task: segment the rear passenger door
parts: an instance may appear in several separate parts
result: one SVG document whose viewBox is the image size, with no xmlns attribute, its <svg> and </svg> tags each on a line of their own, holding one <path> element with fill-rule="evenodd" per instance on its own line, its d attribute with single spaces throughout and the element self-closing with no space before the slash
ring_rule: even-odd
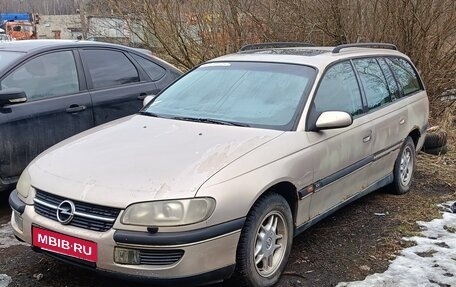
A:
<svg viewBox="0 0 456 287">
<path fill-rule="evenodd" d="M 363 58 L 353 60 L 354 65 L 359 76 L 361 85 L 367 102 L 369 117 L 372 122 L 373 133 L 372 138 L 372 143 L 374 160 L 368 174 L 368 183 L 373 184 L 389 175 L 392 171 L 396 157 L 404 139 L 404 132 L 400 130 L 405 128 L 407 120 L 407 107 L 396 103 L 401 95 L 395 79 L 384 58 Z"/>
<path fill-rule="evenodd" d="M 336 64 L 327 69 L 320 82 L 312 103 L 308 122 L 313 124 L 320 114 L 325 111 L 344 111 L 352 115 L 353 119 L 352 125 L 342 128 L 309 132 L 308 136 L 313 152 L 312 164 L 316 167 L 314 174 L 316 188 L 311 200 L 310 217 L 316 217 L 337 206 L 366 188 L 367 180 L 366 176 L 368 167 L 371 162 L 372 147 L 371 142 L 372 131 L 369 119 L 365 113 L 361 95 L 355 72 L 350 61 L 345 61 Z"/>
<path fill-rule="evenodd" d="M 119 118 L 136 113 L 142 108 L 142 101 L 147 95 L 157 93 L 156 85 L 150 81 L 148 77 L 141 68 L 136 66 L 128 54 L 120 50 L 104 49 L 87 48 L 80 50 L 81 57 L 83 62 L 89 88 L 92 97 L 95 125 L 102 124 L 113 120 Z"/>
</svg>

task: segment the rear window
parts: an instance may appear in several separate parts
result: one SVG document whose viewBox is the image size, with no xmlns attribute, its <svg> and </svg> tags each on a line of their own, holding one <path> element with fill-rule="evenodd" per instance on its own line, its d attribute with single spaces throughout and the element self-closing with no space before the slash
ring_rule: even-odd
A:
<svg viewBox="0 0 456 287">
<path fill-rule="evenodd" d="M 391 68 L 397 80 L 399 85 L 402 90 L 402 94 L 405 96 L 409 95 L 417 91 L 421 90 L 420 82 L 419 81 L 418 76 L 413 68 L 410 63 L 403 59 L 397 58 L 388 58 L 387 61 Z"/>
<path fill-rule="evenodd" d="M 0 51 L 0 69 L 2 69 L 4 68 L 10 63 L 17 59 L 23 55 L 23 53 L 18 52 Z"/>
</svg>

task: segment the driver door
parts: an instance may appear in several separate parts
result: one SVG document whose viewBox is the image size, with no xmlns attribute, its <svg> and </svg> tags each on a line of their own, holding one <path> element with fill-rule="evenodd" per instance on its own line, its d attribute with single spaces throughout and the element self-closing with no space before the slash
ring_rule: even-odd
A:
<svg viewBox="0 0 456 287">
<path fill-rule="evenodd" d="M 15 182 L 22 171 L 38 154 L 55 144 L 73 135 L 90 128 L 94 125 L 91 99 L 90 95 L 84 88 L 83 75 L 78 72 L 78 66 L 72 50 L 62 50 L 35 56 L 19 66 L 1 79 L 1 89 L 18 88 L 24 90 L 27 96 L 27 102 L 19 104 L 0 107 L 0 179 L 4 182 Z"/>
</svg>

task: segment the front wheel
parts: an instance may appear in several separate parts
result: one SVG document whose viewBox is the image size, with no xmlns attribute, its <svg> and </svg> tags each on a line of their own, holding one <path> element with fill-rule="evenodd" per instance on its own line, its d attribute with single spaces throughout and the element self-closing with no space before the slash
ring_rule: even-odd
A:
<svg viewBox="0 0 456 287">
<path fill-rule="evenodd" d="M 243 286 L 253 286 L 264 287 L 273 286 L 278 280 L 286 265 L 291 249 L 293 234 L 293 221 L 291 211 L 287 201 L 280 195 L 273 193 L 261 197 L 254 205 L 248 215 L 240 237 L 237 252 L 237 262 L 236 269 L 238 279 Z"/>
<path fill-rule="evenodd" d="M 400 151 L 395 163 L 393 172 L 394 180 L 392 184 L 392 193 L 400 195 L 408 192 L 410 188 L 415 169 L 416 162 L 415 147 L 414 143 L 411 137 L 407 137 Z"/>
</svg>

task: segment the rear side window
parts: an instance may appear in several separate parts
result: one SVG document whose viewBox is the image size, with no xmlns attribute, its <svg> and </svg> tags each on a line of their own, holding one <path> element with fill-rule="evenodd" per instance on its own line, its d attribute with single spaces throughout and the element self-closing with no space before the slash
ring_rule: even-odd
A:
<svg viewBox="0 0 456 287">
<path fill-rule="evenodd" d="M 406 96 L 411 94 L 417 91 L 421 90 L 417 74 L 411 65 L 406 60 L 398 58 L 387 58 L 387 61 L 391 68 L 402 90 L 403 95 Z"/>
<path fill-rule="evenodd" d="M 380 66 L 387 81 L 390 92 L 393 99 L 397 99 L 400 98 L 401 94 L 397 83 L 391 71 L 384 58 L 377 58 L 377 60 Z"/>
<path fill-rule="evenodd" d="M 357 82 L 356 77 L 351 64 L 348 62 L 344 62 L 337 64 L 328 69 L 321 82 L 314 100 L 315 110 L 318 113 L 329 111 L 344 111 L 354 116 L 358 115 L 363 113 L 363 109 L 360 92 Z"/>
<path fill-rule="evenodd" d="M 132 56 L 146 72 L 153 82 L 154 81 L 158 80 L 161 78 L 165 75 L 166 71 L 165 69 L 151 61 L 140 56 L 133 54 L 131 54 Z"/>
<path fill-rule="evenodd" d="M 375 59 L 371 58 L 361 59 L 353 60 L 354 65 L 360 77 L 361 81 L 367 100 L 369 110 L 377 108 L 388 103 L 392 102 L 392 98 L 385 78 L 383 73 L 379 65 Z"/>
<path fill-rule="evenodd" d="M 107 88 L 138 82 L 140 81 L 137 69 L 129 59 L 122 52 L 106 50 L 83 50 L 82 55 L 84 63 L 88 68 L 90 76 L 91 77 L 94 89 Z"/>
</svg>

